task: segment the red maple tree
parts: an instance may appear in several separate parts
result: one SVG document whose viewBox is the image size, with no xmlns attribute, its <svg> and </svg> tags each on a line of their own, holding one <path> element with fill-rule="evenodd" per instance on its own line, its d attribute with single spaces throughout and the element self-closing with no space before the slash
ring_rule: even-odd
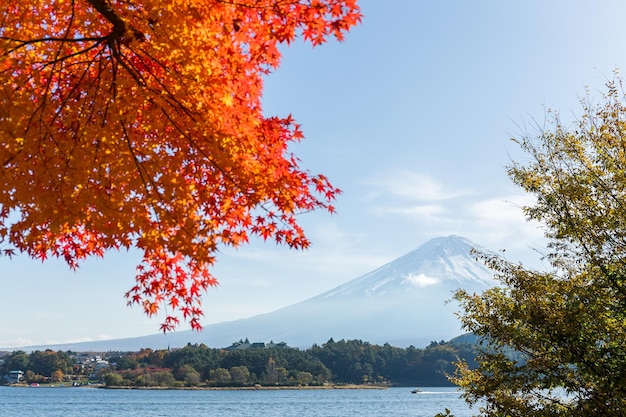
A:
<svg viewBox="0 0 626 417">
<path fill-rule="evenodd" d="M 0 242 L 41 260 L 50 256 L 61 257 L 74 269 L 85 256 L 104 256 L 106 250 L 137 247 L 144 253 L 134 285 L 126 295 L 130 304 L 140 304 L 150 316 L 169 304 L 171 312 L 160 327 L 165 331 L 175 328 L 182 317 L 195 329 L 201 328 L 201 294 L 217 282 L 210 272 L 218 245 L 239 246 L 253 234 L 300 249 L 310 244 L 295 218 L 298 213 L 315 209 L 333 210 L 331 203 L 338 192 L 323 175 L 314 175 L 300 168 L 298 159 L 288 151 L 288 145 L 304 137 L 292 117 L 264 117 L 261 104 L 263 76 L 279 66 L 279 44 L 292 42 L 298 35 L 318 46 L 331 36 L 339 38 L 362 18 L 355 0 L 47 0 L 8 1 L 0 16 Z"/>
</svg>

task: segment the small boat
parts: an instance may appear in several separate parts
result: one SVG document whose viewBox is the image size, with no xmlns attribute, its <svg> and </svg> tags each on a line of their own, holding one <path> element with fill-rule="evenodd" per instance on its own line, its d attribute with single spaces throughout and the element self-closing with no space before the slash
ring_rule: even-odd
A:
<svg viewBox="0 0 626 417">
<path fill-rule="evenodd" d="M 420 389 L 417 388 L 413 390 L 410 392 L 414 394 L 422 392 Z"/>
</svg>

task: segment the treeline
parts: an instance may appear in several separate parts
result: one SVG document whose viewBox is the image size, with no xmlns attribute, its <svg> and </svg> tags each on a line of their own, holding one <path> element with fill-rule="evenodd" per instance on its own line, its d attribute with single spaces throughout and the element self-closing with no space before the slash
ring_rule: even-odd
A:
<svg viewBox="0 0 626 417">
<path fill-rule="evenodd" d="M 101 370 L 99 377 L 109 386 L 156 387 L 239 387 L 259 385 L 268 386 L 317 386 L 327 384 L 355 384 L 425 386 L 439 386 L 450 385 L 446 375 L 454 371 L 453 363 L 461 359 L 472 365 L 475 354 L 473 345 L 432 342 L 426 349 L 394 347 L 388 344 L 376 345 L 359 340 L 335 341 L 331 339 L 327 343 L 303 350 L 288 347 L 252 348 L 241 350 L 213 349 L 203 344 L 188 345 L 180 349 L 164 350 L 143 349 L 138 352 L 110 354 L 107 358 L 111 367 Z M 5 361 L 5 371 L 16 362 L 9 356 Z"/>
<path fill-rule="evenodd" d="M 454 371 L 453 363 L 461 359 L 473 365 L 474 347 L 469 344 L 453 344 L 442 342 L 433 342 L 425 349 L 394 347 L 388 344 L 380 346 L 359 340 L 335 341 L 331 339 L 325 344 L 302 350 L 287 347 L 266 349 L 227 350 L 210 348 L 205 345 L 191 345 L 175 350 L 154 350 L 146 349 L 139 352 L 125 354 L 110 359 L 115 365 L 115 370 L 104 376 L 108 386 L 225 386 L 238 387 L 258 385 L 299 386 L 317 386 L 327 384 L 362 384 L 440 386 L 451 385 L 446 376 Z"/>
<path fill-rule="evenodd" d="M 35 351 L 29 354 L 23 351 L 15 351 L 5 356 L 0 365 L 0 382 L 5 381 L 2 377 L 12 371 L 20 370 L 25 372 L 23 378 L 30 383 L 55 382 L 61 382 L 67 379 L 68 375 L 79 375 L 84 373 L 82 367 L 78 365 L 70 352 L 46 350 L 44 351 Z"/>
</svg>

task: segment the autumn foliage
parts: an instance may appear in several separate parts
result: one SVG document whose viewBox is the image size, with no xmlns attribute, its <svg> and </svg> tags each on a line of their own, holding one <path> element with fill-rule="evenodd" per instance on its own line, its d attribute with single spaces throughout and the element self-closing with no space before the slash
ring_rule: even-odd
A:
<svg viewBox="0 0 626 417">
<path fill-rule="evenodd" d="M 223 0 L 26 0 L 4 2 L 0 15 L 0 242 L 41 260 L 51 256 L 63 258 L 74 269 L 85 256 L 103 256 L 108 250 L 135 247 L 143 252 L 143 261 L 138 268 L 136 283 L 126 295 L 130 304 L 139 303 L 150 316 L 167 304 L 169 313 L 161 329 L 174 329 L 181 316 L 194 328 L 200 328 L 201 294 L 217 282 L 209 270 L 219 245 L 241 246 L 252 234 L 303 249 L 310 244 L 296 220 L 297 213 L 317 209 L 333 211 L 332 202 L 338 192 L 323 175 L 314 175 L 300 168 L 298 159 L 287 150 L 290 143 L 304 137 L 292 117 L 265 117 L 260 106 L 264 75 L 276 68 L 281 60 L 277 45 L 291 42 L 299 36 L 317 46 L 333 35 L 341 41 L 345 32 L 361 20 L 356 0 Z"/>
</svg>

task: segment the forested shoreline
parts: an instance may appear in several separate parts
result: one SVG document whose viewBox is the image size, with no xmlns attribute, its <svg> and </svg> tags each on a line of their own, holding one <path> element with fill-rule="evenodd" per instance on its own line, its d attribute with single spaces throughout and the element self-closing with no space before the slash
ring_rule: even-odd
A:
<svg viewBox="0 0 626 417">
<path fill-rule="evenodd" d="M 203 344 L 189 344 L 183 348 L 157 350 L 143 349 L 138 352 L 113 352 L 101 353 L 85 361 L 87 353 L 44 351 L 27 352 L 19 351 L 5 354 L 0 370 L 0 375 L 6 375 L 11 371 L 20 370 L 24 372 L 23 383 L 68 382 L 74 384 L 92 382 L 104 383 L 107 387 L 168 388 L 317 387 L 336 385 L 387 386 L 450 386 L 447 376 L 454 372 L 454 362 L 465 359 L 471 366 L 476 355 L 474 345 L 462 343 L 433 342 L 423 349 L 413 347 L 401 348 L 387 344 L 377 345 L 359 340 L 330 340 L 326 343 L 302 350 L 283 345 L 268 348 L 226 349 L 210 348 Z"/>
</svg>

